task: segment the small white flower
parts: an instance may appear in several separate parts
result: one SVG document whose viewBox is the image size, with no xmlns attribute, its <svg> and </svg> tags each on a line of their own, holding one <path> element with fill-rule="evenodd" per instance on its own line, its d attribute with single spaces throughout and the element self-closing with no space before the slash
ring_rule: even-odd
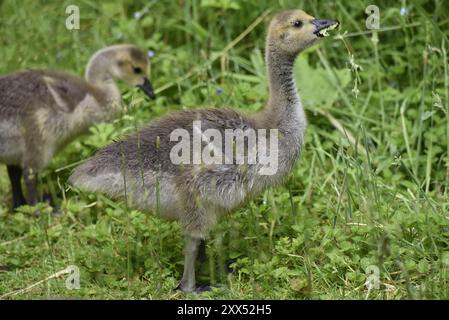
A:
<svg viewBox="0 0 449 320">
<path fill-rule="evenodd" d="M 142 15 L 141 12 L 137 11 L 138 12 L 134 12 L 134 19 L 138 20 L 139 19 L 140 19 Z"/>
<path fill-rule="evenodd" d="M 147 53 L 147 55 L 149 58 L 153 58 L 156 54 L 153 50 L 149 50 Z"/>
<path fill-rule="evenodd" d="M 403 16 L 409 15 L 408 14 L 408 9 L 404 7 L 401 7 L 400 11 L 400 15 Z"/>
</svg>

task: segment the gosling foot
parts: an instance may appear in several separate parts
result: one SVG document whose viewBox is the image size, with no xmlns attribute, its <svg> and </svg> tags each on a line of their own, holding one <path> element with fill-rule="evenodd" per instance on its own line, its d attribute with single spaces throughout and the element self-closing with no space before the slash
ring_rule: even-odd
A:
<svg viewBox="0 0 449 320">
<path fill-rule="evenodd" d="M 209 285 L 205 284 L 198 287 L 190 286 L 185 283 L 182 280 L 177 287 L 176 286 L 175 290 L 179 290 L 183 292 L 183 293 L 200 294 L 207 292 L 211 292 L 213 289 L 218 288 L 224 288 L 224 285 L 219 284 L 215 285 Z"/>
<path fill-rule="evenodd" d="M 194 284 L 189 283 L 183 279 L 182 279 L 174 290 L 179 290 L 183 292 L 184 293 L 194 293 L 195 289 L 196 289 Z"/>
<path fill-rule="evenodd" d="M 202 285 L 196 288 L 194 292 L 196 294 L 201 294 L 206 292 L 210 292 L 214 290 L 212 289 L 220 289 L 225 287 L 224 285 L 220 284 L 217 284 L 213 285 Z"/>
</svg>

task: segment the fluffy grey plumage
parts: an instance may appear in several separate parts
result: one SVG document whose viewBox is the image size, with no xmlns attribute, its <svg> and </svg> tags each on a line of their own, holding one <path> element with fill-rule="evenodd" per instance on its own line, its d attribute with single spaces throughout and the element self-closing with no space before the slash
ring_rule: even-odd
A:
<svg viewBox="0 0 449 320">
<path fill-rule="evenodd" d="M 182 225 L 186 235 L 184 275 L 179 287 L 186 292 L 195 290 L 194 261 L 198 251 L 199 240 L 205 238 L 220 216 L 235 210 L 268 187 L 278 184 L 287 176 L 299 155 L 304 138 L 306 123 L 305 115 L 298 95 L 293 77 L 293 67 L 295 58 L 300 51 L 314 43 L 319 37 L 315 35 L 316 27 L 311 23 L 314 19 L 301 11 L 289 11 L 276 16 L 271 23 L 267 40 L 266 58 L 270 83 L 270 98 L 265 108 L 258 113 L 249 115 L 226 109 L 196 109 L 174 113 L 151 123 L 138 132 L 101 150 L 92 158 L 77 168 L 69 179 L 74 185 L 87 190 L 104 193 L 116 198 L 126 198 L 131 205 L 145 211 L 154 212 L 165 218 L 178 220 Z M 201 120 L 202 130 L 215 129 L 225 137 L 225 129 L 278 129 L 278 156 L 279 168 L 274 175 L 259 175 L 260 164 L 190 164 L 174 165 L 170 158 L 170 153 L 177 142 L 170 141 L 170 135 L 173 130 L 181 128 L 190 133 L 190 141 L 194 140 L 192 124 L 194 120 Z M 300 20 L 304 23 L 302 28 L 295 28 L 293 22 Z"/>
</svg>

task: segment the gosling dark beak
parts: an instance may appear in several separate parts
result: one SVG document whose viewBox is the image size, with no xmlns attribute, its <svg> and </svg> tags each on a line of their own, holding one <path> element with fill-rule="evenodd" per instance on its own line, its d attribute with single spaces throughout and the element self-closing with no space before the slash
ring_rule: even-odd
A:
<svg viewBox="0 0 449 320">
<path fill-rule="evenodd" d="M 154 99 L 156 98 L 156 96 L 154 92 L 153 88 L 148 78 L 145 78 L 144 83 L 140 85 L 137 85 L 137 87 L 141 89 L 149 98 Z"/>
<path fill-rule="evenodd" d="M 314 34 L 319 37 L 324 37 L 324 35 L 320 33 L 320 31 L 333 27 L 334 29 L 340 25 L 339 21 L 333 20 L 315 19 L 310 22 L 315 26 L 315 29 Z"/>
</svg>

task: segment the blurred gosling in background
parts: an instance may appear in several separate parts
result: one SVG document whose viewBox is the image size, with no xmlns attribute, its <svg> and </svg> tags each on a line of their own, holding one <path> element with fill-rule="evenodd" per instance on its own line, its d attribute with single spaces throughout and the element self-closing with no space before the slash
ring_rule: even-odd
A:
<svg viewBox="0 0 449 320">
<path fill-rule="evenodd" d="M 147 56 L 143 51 L 132 45 L 116 45 L 99 50 L 89 61 L 85 74 L 85 79 L 61 71 L 39 70 L 31 70 L 0 77 L 0 163 L 6 164 L 12 188 L 13 198 L 13 209 L 25 204 L 34 205 L 40 200 L 37 189 L 37 174 L 48 165 L 54 155 L 70 142 L 83 133 L 95 123 L 112 120 L 120 114 L 121 94 L 115 82 L 119 80 L 131 86 L 138 86 L 151 98 L 155 98 L 155 94 L 146 75 L 149 63 Z M 27 202 L 22 191 L 21 179 L 23 174 L 28 194 Z"/>
</svg>

